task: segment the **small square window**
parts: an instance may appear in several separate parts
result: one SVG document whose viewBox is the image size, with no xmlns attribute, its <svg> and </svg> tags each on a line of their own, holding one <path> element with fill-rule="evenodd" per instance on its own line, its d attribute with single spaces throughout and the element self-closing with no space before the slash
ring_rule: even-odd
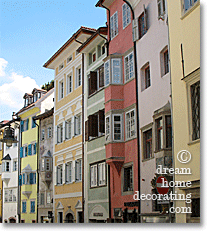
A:
<svg viewBox="0 0 208 231">
<path fill-rule="evenodd" d="M 67 59 L 67 63 L 71 62 L 72 60 L 72 55 L 70 55 Z"/>
<path fill-rule="evenodd" d="M 59 71 L 63 69 L 64 67 L 64 63 L 63 63 L 59 65 Z"/>
<path fill-rule="evenodd" d="M 150 69 L 149 63 L 145 65 L 141 70 L 141 89 L 142 91 L 150 87 L 151 85 Z"/>
</svg>

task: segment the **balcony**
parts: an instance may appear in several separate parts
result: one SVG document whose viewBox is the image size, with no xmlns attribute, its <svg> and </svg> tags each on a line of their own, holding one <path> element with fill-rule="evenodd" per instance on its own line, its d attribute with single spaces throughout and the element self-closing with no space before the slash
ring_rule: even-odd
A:
<svg viewBox="0 0 208 231">
<path fill-rule="evenodd" d="M 10 182 L 11 174 L 10 172 L 2 172 L 2 178 L 1 178 L 4 183 L 8 186 L 9 180 Z"/>
</svg>

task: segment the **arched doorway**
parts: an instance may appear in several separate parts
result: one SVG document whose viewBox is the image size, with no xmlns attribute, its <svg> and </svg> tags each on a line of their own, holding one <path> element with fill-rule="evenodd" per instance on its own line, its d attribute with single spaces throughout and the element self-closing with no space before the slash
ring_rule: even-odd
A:
<svg viewBox="0 0 208 231">
<path fill-rule="evenodd" d="M 72 214 L 70 213 L 68 213 L 65 218 L 65 223 L 74 223 L 74 218 Z"/>
</svg>

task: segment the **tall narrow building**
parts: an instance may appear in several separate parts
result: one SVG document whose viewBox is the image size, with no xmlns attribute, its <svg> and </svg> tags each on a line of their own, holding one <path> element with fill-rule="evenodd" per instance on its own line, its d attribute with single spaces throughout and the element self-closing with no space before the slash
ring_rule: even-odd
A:
<svg viewBox="0 0 208 231">
<path fill-rule="evenodd" d="M 21 136 L 20 143 L 20 156 L 21 160 L 20 167 L 19 184 L 21 185 L 20 202 L 19 210 L 21 217 L 21 223 L 37 223 L 38 221 L 37 204 L 38 206 L 38 167 L 39 164 L 38 159 L 38 150 L 39 150 L 37 145 L 38 141 L 38 126 L 34 119 L 37 115 L 43 112 L 48 109 L 51 109 L 53 106 L 54 90 L 52 89 L 47 92 L 44 90 L 35 88 L 32 92 L 32 94 L 26 93 L 23 97 L 25 101 L 24 106 L 21 110 L 18 111 L 16 115 L 21 118 L 20 127 Z"/>
<path fill-rule="evenodd" d="M 53 215 L 55 223 L 80 223 L 83 221 L 82 208 L 82 137 L 82 108 L 83 104 L 82 99 L 82 83 L 83 61 L 83 56 L 76 51 L 82 43 L 84 43 L 96 30 L 89 28 L 81 27 L 77 32 L 73 34 L 69 40 L 44 64 L 44 67 L 55 70 L 55 75 L 54 79 L 55 85 L 54 120 L 54 139 L 53 170 L 54 168 L 53 181 L 54 188 L 53 191 Z"/>
<path fill-rule="evenodd" d="M 108 47 L 107 34 L 107 27 L 99 27 L 96 31 L 84 44 L 79 47 L 78 51 L 84 54 L 84 116 L 85 128 L 84 159 L 84 208 L 85 214 L 84 221 L 87 223 L 106 222 L 109 217 L 109 194 L 108 173 L 106 161 L 105 144 L 105 108 L 104 101 L 105 103 L 104 86 L 104 64 L 103 60 L 106 56 Z"/>
<path fill-rule="evenodd" d="M 182 194 L 187 197 L 187 200 L 179 201 L 175 201 L 175 207 L 179 213 L 176 213 L 176 223 L 200 223 L 200 0 L 167 0 L 168 4 L 168 20 L 169 26 L 170 48 L 171 85 L 172 87 L 172 102 L 173 122 L 174 158 L 175 168 L 183 168 L 190 169 L 191 174 L 175 175 L 175 181 L 179 181 L 190 182 L 188 187 L 180 188 L 176 187 L 175 190 L 178 194 Z M 183 208 L 187 208 L 187 213 L 181 213 Z"/>
</svg>

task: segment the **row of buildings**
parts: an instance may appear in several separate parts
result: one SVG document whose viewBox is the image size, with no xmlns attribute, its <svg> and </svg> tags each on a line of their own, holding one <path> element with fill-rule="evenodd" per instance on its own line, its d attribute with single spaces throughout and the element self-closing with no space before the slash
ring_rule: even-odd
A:
<svg viewBox="0 0 208 231">
<path fill-rule="evenodd" d="M 143 222 L 166 222 L 187 223 L 200 221 L 200 7 L 199 0 L 99 0 L 95 6 L 106 10 L 107 21 L 106 26 L 95 29 L 81 26 L 62 47 L 44 64 L 45 68 L 54 69 L 54 88 L 48 91 L 36 89 L 24 95 L 25 105 L 13 117 L 12 121 L 1 121 L 1 131 L 2 141 L 6 143 L 6 134 L 10 133 L 18 143 L 7 145 L 2 143 L 0 148 L 2 159 L 1 189 L 2 222 L 15 222 L 28 223 L 39 222 L 70 223 Z M 170 191 L 186 196 L 191 193 L 191 204 L 184 200 L 178 200 L 165 202 L 157 200 L 135 200 L 135 194 L 157 194 L 156 183 L 156 171 L 159 167 L 168 169 L 188 167 L 192 174 L 170 174 L 170 179 L 176 181 L 191 182 L 191 187 L 174 187 Z M 181 157 L 182 161 L 189 152 L 192 157 L 191 161 L 185 164 L 178 161 L 179 151 L 186 151 Z M 192 213 L 182 213 L 182 208 L 191 208 Z M 171 214 L 169 208 L 175 208 L 175 212 Z"/>
</svg>

